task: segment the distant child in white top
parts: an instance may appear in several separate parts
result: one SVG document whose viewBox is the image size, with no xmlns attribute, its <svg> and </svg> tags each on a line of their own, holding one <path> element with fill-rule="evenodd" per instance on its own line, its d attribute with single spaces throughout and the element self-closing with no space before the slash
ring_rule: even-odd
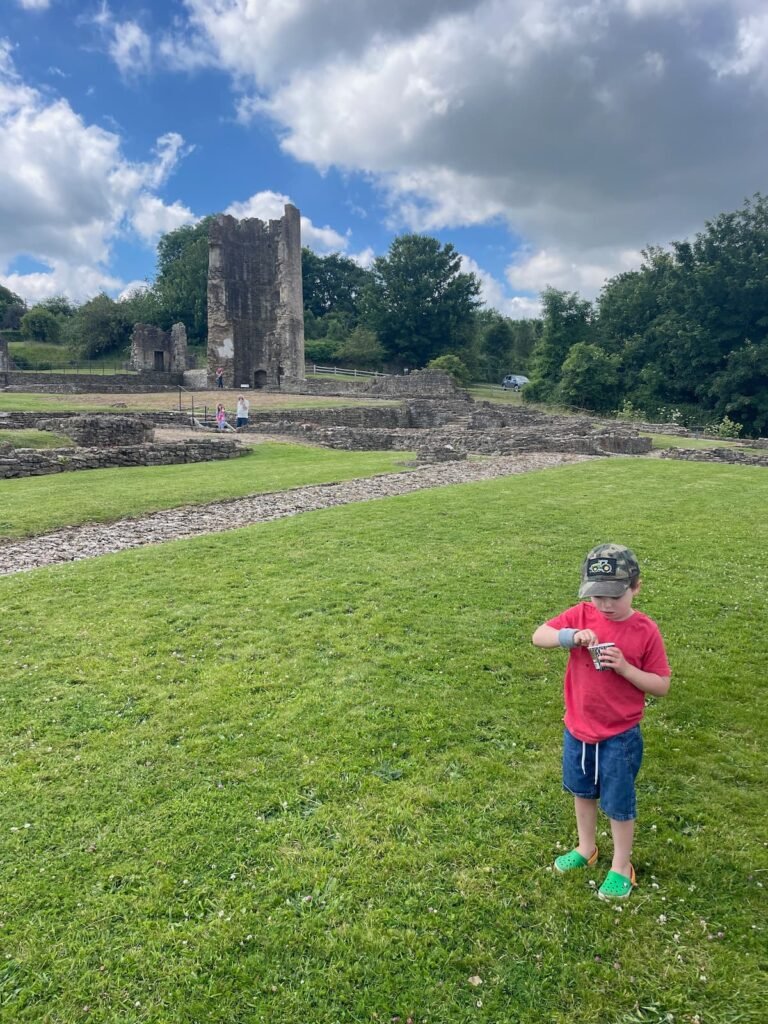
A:
<svg viewBox="0 0 768 1024">
<path fill-rule="evenodd" d="M 236 427 L 239 428 L 247 425 L 249 417 L 249 401 L 243 396 L 239 396 L 237 401 L 236 416 Z"/>
</svg>

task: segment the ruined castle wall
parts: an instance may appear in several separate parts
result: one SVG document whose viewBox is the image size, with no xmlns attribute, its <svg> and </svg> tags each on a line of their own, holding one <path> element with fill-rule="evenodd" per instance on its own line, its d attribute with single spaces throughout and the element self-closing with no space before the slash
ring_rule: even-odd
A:
<svg viewBox="0 0 768 1024">
<path fill-rule="evenodd" d="M 217 367 L 223 367 L 225 387 L 278 387 L 284 376 L 303 378 L 304 372 L 304 340 L 300 224 L 300 214 L 296 207 L 286 204 L 283 218 L 266 222 L 253 218 L 241 220 L 221 214 L 211 224 L 209 236 L 208 313 L 208 378 L 213 381 Z"/>
<path fill-rule="evenodd" d="M 7 340 L 1 337 L 0 338 L 0 383 L 4 384 L 7 383 L 7 375 L 10 370 L 10 360 Z"/>
<path fill-rule="evenodd" d="M 174 324 L 170 332 L 153 325 L 138 323 L 134 325 L 131 337 L 131 351 L 130 360 L 132 368 L 139 371 L 167 373 L 182 373 L 186 370 L 187 356 L 187 342 L 186 329 L 182 323 Z"/>
</svg>

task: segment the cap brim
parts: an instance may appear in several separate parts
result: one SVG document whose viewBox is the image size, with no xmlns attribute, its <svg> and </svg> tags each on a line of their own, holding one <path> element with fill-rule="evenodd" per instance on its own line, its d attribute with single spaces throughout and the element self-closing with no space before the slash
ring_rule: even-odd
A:
<svg viewBox="0 0 768 1024">
<path fill-rule="evenodd" d="M 579 590 L 579 596 L 580 598 L 597 596 L 614 597 L 621 597 L 631 585 L 631 581 L 620 581 L 599 580 L 595 581 L 590 581 L 582 584 Z"/>
</svg>

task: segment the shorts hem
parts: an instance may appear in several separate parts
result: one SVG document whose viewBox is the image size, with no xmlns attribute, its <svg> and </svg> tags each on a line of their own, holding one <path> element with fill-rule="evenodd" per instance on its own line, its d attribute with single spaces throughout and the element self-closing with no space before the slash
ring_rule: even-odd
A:
<svg viewBox="0 0 768 1024">
<path fill-rule="evenodd" d="M 588 794 L 581 793 L 571 789 L 563 782 L 563 790 L 567 792 L 576 797 L 583 799 L 598 801 L 599 799 L 599 794 L 593 792 Z"/>
<path fill-rule="evenodd" d="M 637 819 L 637 813 L 627 814 L 620 814 L 610 813 L 601 803 L 600 809 L 609 819 L 617 821 L 632 821 Z"/>
</svg>

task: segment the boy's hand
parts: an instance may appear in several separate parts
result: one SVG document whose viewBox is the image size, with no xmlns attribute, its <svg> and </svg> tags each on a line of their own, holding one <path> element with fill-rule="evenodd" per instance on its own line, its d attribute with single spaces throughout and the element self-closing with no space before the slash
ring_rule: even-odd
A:
<svg viewBox="0 0 768 1024">
<path fill-rule="evenodd" d="M 581 629 L 576 632 L 573 638 L 574 645 L 580 647 L 588 647 L 598 643 L 598 638 L 592 629 Z"/>
<path fill-rule="evenodd" d="M 630 666 L 626 660 L 621 649 L 615 645 L 600 651 L 600 661 L 603 666 L 615 672 L 623 677 Z"/>
</svg>

